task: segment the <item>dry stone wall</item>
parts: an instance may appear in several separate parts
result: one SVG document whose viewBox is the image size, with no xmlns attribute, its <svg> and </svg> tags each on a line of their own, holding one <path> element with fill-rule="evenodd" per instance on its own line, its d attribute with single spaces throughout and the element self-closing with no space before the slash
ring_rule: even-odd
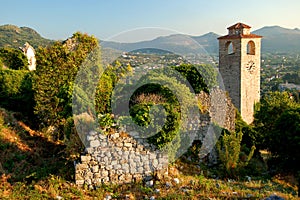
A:
<svg viewBox="0 0 300 200">
<path fill-rule="evenodd" d="M 128 183 L 139 180 L 154 173 L 166 174 L 168 167 L 168 156 L 166 153 L 162 152 L 153 145 L 148 143 L 146 139 L 140 138 L 138 133 L 134 132 L 129 132 L 127 133 L 120 130 L 115 133 L 110 135 L 100 134 L 94 131 L 90 131 L 86 136 L 86 140 L 89 146 L 81 157 L 80 162 L 76 163 L 75 166 L 76 171 L 75 178 L 76 184 L 80 186 L 86 185 L 92 188 L 103 183 Z M 225 99 L 221 98 L 215 102 L 208 94 L 202 93 L 197 97 L 205 108 L 199 120 L 195 120 L 191 126 L 201 127 L 197 135 L 196 140 L 202 140 L 212 121 L 218 121 L 220 117 L 225 120 L 222 126 L 230 130 L 234 130 L 235 109 L 225 92 L 220 90 L 210 91 L 219 97 L 224 97 Z M 215 155 L 211 155 L 215 160 Z"/>
<path fill-rule="evenodd" d="M 97 132 L 91 132 L 87 135 L 87 139 L 90 143 L 90 147 L 86 149 L 86 154 L 81 156 L 81 163 L 76 163 L 76 185 L 83 185 L 85 184 L 91 187 L 104 183 L 112 182 L 113 183 L 127 183 L 141 179 L 145 176 L 157 171 L 161 173 L 166 172 L 168 161 L 168 157 L 157 149 L 152 144 L 147 143 L 145 139 L 135 138 L 124 132 L 111 134 L 111 135 L 98 134 Z"/>
</svg>

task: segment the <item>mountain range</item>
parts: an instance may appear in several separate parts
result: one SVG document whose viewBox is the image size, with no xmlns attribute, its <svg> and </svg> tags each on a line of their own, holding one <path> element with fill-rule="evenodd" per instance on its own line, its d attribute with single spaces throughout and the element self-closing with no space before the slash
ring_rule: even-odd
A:
<svg viewBox="0 0 300 200">
<path fill-rule="evenodd" d="M 200 36 L 192 36 L 181 34 L 177 34 L 158 37 L 152 40 L 130 43 L 123 43 L 108 41 L 101 41 L 101 46 L 104 48 L 109 48 L 127 52 L 145 48 L 149 49 L 154 48 L 160 49 L 177 53 L 186 52 L 184 53 L 197 52 L 201 53 L 205 52 L 216 55 L 218 54 L 218 42 L 217 38 L 221 35 L 211 32 Z M 266 26 L 252 32 L 254 33 L 263 36 L 262 41 L 262 53 L 271 53 L 300 52 L 300 29 L 297 28 L 293 29 L 289 29 L 278 26 Z M 36 31 L 27 27 L 19 27 L 12 25 L 2 25 L 0 28 L 0 47 L 8 46 L 15 48 L 22 46 L 25 42 L 29 42 L 34 47 L 45 46 L 54 42 L 53 40 L 44 38 Z"/>
<path fill-rule="evenodd" d="M 167 50 L 174 52 L 194 52 L 196 47 L 204 49 L 208 54 L 218 54 L 218 42 L 217 38 L 221 36 L 212 32 L 199 36 L 195 36 L 181 35 L 180 34 L 161 37 L 156 38 L 152 40 L 132 43 L 127 43 L 109 42 L 105 41 L 101 42 L 101 46 L 104 47 L 116 49 L 123 51 L 131 51 L 136 49 L 147 48 L 159 48 Z M 263 36 L 262 41 L 262 53 L 283 53 L 300 52 L 300 29 L 289 29 L 278 26 L 267 26 L 262 28 L 252 32 L 252 33 Z M 191 41 L 199 43 L 196 45 Z"/>
</svg>

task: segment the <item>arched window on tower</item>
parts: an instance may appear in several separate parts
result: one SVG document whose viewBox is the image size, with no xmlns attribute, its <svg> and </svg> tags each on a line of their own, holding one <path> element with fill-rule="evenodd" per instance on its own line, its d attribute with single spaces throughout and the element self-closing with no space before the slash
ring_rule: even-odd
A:
<svg viewBox="0 0 300 200">
<path fill-rule="evenodd" d="M 247 45 L 247 54 L 251 55 L 255 55 L 255 43 L 253 41 L 249 41 Z"/>
<path fill-rule="evenodd" d="M 234 52 L 234 50 L 233 45 L 231 41 L 228 41 L 226 44 L 226 49 L 228 54 L 233 54 Z"/>
</svg>

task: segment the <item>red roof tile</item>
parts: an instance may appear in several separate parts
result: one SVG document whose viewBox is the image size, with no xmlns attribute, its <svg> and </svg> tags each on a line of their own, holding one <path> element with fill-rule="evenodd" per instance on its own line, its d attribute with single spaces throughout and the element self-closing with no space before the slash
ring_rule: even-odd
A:
<svg viewBox="0 0 300 200">
<path fill-rule="evenodd" d="M 227 28 L 227 29 L 231 30 L 229 29 L 236 29 L 247 28 L 251 28 L 251 27 L 245 24 L 241 23 L 237 23 Z"/>
</svg>

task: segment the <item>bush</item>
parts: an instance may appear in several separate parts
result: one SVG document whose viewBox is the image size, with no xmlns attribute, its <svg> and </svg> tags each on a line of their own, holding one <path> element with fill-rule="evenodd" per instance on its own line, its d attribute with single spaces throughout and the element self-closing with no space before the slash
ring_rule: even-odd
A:
<svg viewBox="0 0 300 200">
<path fill-rule="evenodd" d="M 4 64 L 3 63 L 1 57 L 0 58 L 0 71 L 2 69 Z"/>
<path fill-rule="evenodd" d="M 0 59 L 5 66 L 11 69 L 20 70 L 27 70 L 28 68 L 28 60 L 26 56 L 19 50 L 14 49 L 5 47 L 7 48 L 0 48 Z M 0 60 L 0 64 L 1 68 L 2 68 L 1 62 Z"/>
<path fill-rule="evenodd" d="M 246 147 L 243 149 L 248 149 L 250 150 L 246 153 L 249 153 L 252 146 L 257 146 L 257 140 L 258 134 L 254 127 L 253 126 L 248 124 L 244 121 L 243 120 L 237 109 L 236 112 L 235 127 L 235 131 L 238 132 L 242 132 L 243 135 L 241 143 L 242 144 Z"/>
<path fill-rule="evenodd" d="M 255 117 L 254 122 L 255 128 L 258 133 L 256 138 L 258 145 L 259 149 L 269 149 L 273 146 L 277 144 L 272 142 L 276 139 L 273 134 L 276 130 L 276 123 L 282 114 L 287 110 L 291 108 L 296 108 L 297 104 L 294 100 L 290 98 L 289 92 L 269 92 L 261 98 L 260 103 L 256 107 L 254 117 Z"/>
<path fill-rule="evenodd" d="M 34 103 L 33 101 L 32 80 L 32 73 L 26 70 L 12 70 L 8 69 L 6 70 L 0 70 L 0 106 L 10 110 L 20 112 L 28 116 L 32 116 Z"/>
<path fill-rule="evenodd" d="M 240 170 L 247 166 L 253 155 L 256 146 L 252 146 L 251 150 L 248 156 L 243 152 L 241 150 L 241 144 L 243 133 L 241 132 L 235 133 L 237 132 L 225 132 L 221 137 L 217 144 L 217 149 L 219 154 L 219 158 L 221 162 L 226 175 L 227 176 L 231 177 L 235 177 L 239 174 Z"/>
<path fill-rule="evenodd" d="M 151 72 L 144 76 L 132 87 L 140 85 L 135 91 L 130 98 L 129 106 L 131 117 L 136 124 L 142 127 L 150 128 L 152 132 L 156 134 L 148 138 L 149 142 L 160 148 L 169 148 L 168 146 L 176 153 L 177 149 L 185 145 L 189 145 L 189 140 L 188 133 L 186 134 L 188 124 L 186 124 L 187 120 L 185 120 L 191 113 L 196 114 L 200 114 L 196 98 L 192 95 L 191 90 L 186 83 L 188 80 L 194 90 L 199 91 L 203 90 L 208 91 L 208 87 L 204 82 L 204 80 L 196 69 L 196 67 L 190 64 L 183 64 L 172 69 L 166 68 L 151 71 Z M 159 132 L 154 132 L 160 128 L 155 126 L 155 120 L 159 121 L 162 116 L 158 115 L 153 119 L 151 116 L 150 109 L 153 105 L 154 107 L 151 111 L 158 113 L 159 111 L 156 106 L 161 106 L 164 108 L 166 116 L 164 125 Z M 118 108 L 125 108 L 128 103 L 116 100 Z M 127 95 L 126 91 L 132 91 L 131 86 L 126 85 L 122 89 L 123 95 Z M 126 97 L 116 96 L 119 99 L 129 99 Z M 176 141 L 174 145 L 169 145 L 173 142 Z M 122 110 L 118 110 L 118 113 L 122 113 Z M 125 117 L 124 121 L 130 120 Z M 179 73 L 182 76 L 178 76 Z"/>
<path fill-rule="evenodd" d="M 272 141 L 273 145 L 268 148 L 272 152 L 273 156 L 279 157 L 279 159 L 288 165 L 292 167 L 297 165 L 300 161 L 300 151 L 299 153 L 300 145 L 300 107 L 295 108 L 290 108 L 283 112 L 279 118 L 275 123 L 275 128 L 273 134 L 272 132 L 273 137 L 274 137 Z M 296 170 L 300 170 L 299 168 Z"/>
<path fill-rule="evenodd" d="M 186 64 L 182 64 L 178 66 L 174 66 L 173 68 L 186 78 L 191 85 L 193 89 L 196 94 L 200 93 L 202 91 L 209 93 L 209 89 L 216 86 L 217 84 L 217 74 L 215 69 L 210 65 L 200 65 Z"/>
<path fill-rule="evenodd" d="M 300 147 L 300 105 L 291 98 L 289 92 L 269 92 L 263 97 L 257 107 L 255 114 L 255 128 L 258 133 L 257 141 L 260 149 L 265 149 L 271 152 L 271 159 L 268 160 L 269 167 L 274 167 L 279 171 L 283 169 L 287 170 L 291 170 L 295 172 L 299 169 L 298 164 L 300 161 L 299 151 Z"/>
</svg>

